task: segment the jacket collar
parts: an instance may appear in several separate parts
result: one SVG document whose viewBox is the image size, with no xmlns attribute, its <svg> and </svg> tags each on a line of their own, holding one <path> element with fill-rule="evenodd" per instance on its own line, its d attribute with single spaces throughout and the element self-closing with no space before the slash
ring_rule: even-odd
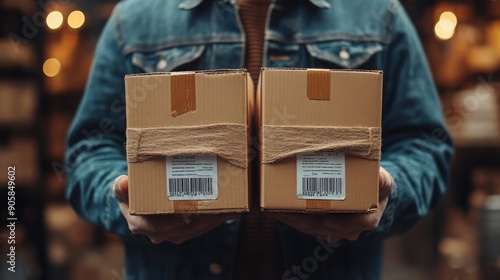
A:
<svg viewBox="0 0 500 280">
<path fill-rule="evenodd" d="M 207 1 L 205 0 L 185 0 L 179 4 L 179 8 L 182 9 L 187 10 L 192 9 L 198 6 L 204 1 Z M 309 1 L 316 6 L 320 8 L 327 9 L 331 7 L 331 5 L 325 0 L 307 0 Z M 225 0 L 223 1 L 229 2 L 229 1 L 234 3 L 237 0 Z M 275 1 L 277 0 L 272 0 Z"/>
</svg>

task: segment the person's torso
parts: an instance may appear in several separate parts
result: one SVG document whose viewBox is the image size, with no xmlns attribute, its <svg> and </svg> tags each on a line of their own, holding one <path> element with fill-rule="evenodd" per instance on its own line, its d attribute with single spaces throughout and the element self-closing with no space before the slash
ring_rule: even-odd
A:
<svg viewBox="0 0 500 280">
<path fill-rule="evenodd" d="M 245 64 L 245 33 L 235 1 L 223 0 L 151 0 L 146 2 L 137 0 L 128 0 L 120 3 L 115 20 L 119 43 L 124 56 L 132 66 L 134 72 L 158 72 L 211 69 L 243 68 Z M 263 50 L 262 65 L 266 67 L 341 68 L 384 69 L 384 50 L 390 41 L 391 17 L 391 5 L 388 1 L 340 0 L 280 0 L 272 2 L 267 15 Z M 240 219 L 224 224 L 202 237 L 186 242 L 180 246 L 167 243 L 152 246 L 127 244 L 127 268 L 126 279 L 183 279 L 230 279 L 235 262 L 236 247 Z M 337 247 L 296 231 L 283 225 L 279 225 L 279 234 L 284 260 L 283 279 L 378 279 L 380 272 L 382 242 L 378 241 L 359 247 L 348 245 Z"/>
</svg>

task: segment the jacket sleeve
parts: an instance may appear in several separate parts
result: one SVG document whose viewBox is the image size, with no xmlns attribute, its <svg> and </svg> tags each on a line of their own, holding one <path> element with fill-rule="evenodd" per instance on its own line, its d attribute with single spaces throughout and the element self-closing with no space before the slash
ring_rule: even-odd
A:
<svg viewBox="0 0 500 280">
<path fill-rule="evenodd" d="M 117 201 L 112 192 L 112 185 L 116 177 L 122 174 L 127 174 L 127 166 L 124 149 L 126 124 L 125 115 L 124 86 L 124 76 L 129 70 L 119 46 L 119 30 L 116 24 L 117 8 L 105 26 L 97 45 L 93 64 L 83 97 L 75 117 L 68 133 L 66 145 L 67 198 L 79 215 L 91 223 L 124 236 L 132 236 L 129 231 L 127 223 L 120 211 Z"/>
<path fill-rule="evenodd" d="M 384 75 L 383 118 L 382 122 L 383 136 L 381 165 L 392 175 L 395 181 L 395 186 L 390 194 L 387 207 L 377 230 L 363 234 L 370 236 L 381 237 L 404 232 L 426 215 L 445 193 L 447 185 L 449 164 L 453 149 L 451 137 L 445 127 L 437 92 L 423 50 L 413 26 L 404 10 L 397 1 L 393 1 L 390 11 L 392 15 L 392 32 L 391 41 L 383 55 L 385 68 Z"/>
</svg>

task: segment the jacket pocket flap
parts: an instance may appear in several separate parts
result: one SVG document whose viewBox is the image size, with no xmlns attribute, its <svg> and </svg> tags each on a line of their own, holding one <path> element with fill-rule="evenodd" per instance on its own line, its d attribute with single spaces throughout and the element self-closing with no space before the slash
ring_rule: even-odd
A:
<svg viewBox="0 0 500 280">
<path fill-rule="evenodd" d="M 333 42 L 323 42 L 311 44 L 307 44 L 307 49 L 310 55 L 315 58 L 333 63 L 345 68 L 355 68 L 365 63 L 375 54 L 383 50 L 383 46 L 377 42 L 361 42 L 339 41 Z"/>
<path fill-rule="evenodd" d="M 194 46 L 186 46 L 169 48 L 154 52 L 136 52 L 132 54 L 132 64 L 145 72 L 167 72 L 172 71 L 182 65 L 192 62 L 201 57 L 202 54 L 205 49 L 205 45 L 198 45 Z"/>
</svg>

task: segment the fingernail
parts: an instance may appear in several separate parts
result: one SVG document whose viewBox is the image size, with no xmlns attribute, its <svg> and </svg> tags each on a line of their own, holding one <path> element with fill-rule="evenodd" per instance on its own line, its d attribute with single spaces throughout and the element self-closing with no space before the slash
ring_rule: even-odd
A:
<svg viewBox="0 0 500 280">
<path fill-rule="evenodd" d="M 123 192 L 121 185 L 121 182 L 123 178 L 121 175 L 116 181 L 115 185 L 116 185 L 118 190 L 121 192 Z"/>
</svg>

